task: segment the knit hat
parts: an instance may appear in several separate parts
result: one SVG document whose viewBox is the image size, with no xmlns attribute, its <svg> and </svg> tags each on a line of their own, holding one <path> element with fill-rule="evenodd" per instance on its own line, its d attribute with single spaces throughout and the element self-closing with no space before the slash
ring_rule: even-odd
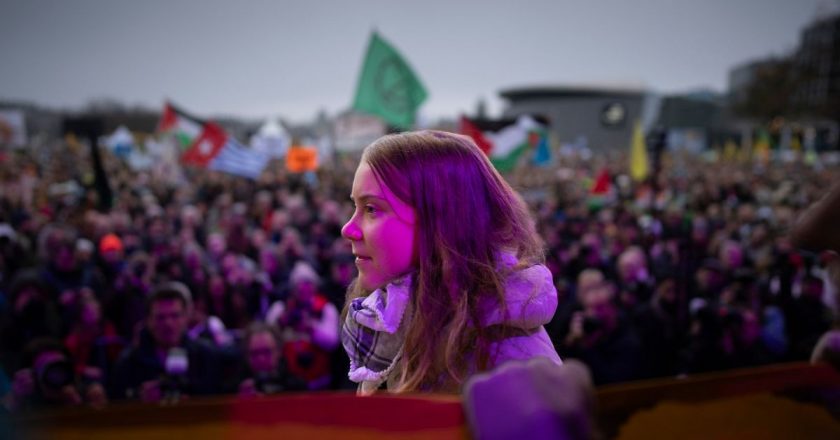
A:
<svg viewBox="0 0 840 440">
<path fill-rule="evenodd" d="M 11 240 L 13 240 L 16 238 L 16 234 L 14 229 L 7 223 L 0 223 L 0 238 L 7 238 Z"/>
<path fill-rule="evenodd" d="M 320 283 L 320 278 L 310 264 L 302 261 L 295 262 L 295 264 L 290 274 L 290 281 L 293 286 L 304 281 L 309 281 L 317 285 Z"/>
<path fill-rule="evenodd" d="M 94 251 L 94 246 L 91 241 L 84 238 L 80 238 L 76 240 L 76 251 L 81 252 L 89 253 Z"/>
<path fill-rule="evenodd" d="M 109 251 L 123 251 L 124 248 L 121 239 L 117 235 L 113 234 L 107 234 L 100 240 L 99 247 L 99 252 L 103 254 Z"/>
</svg>

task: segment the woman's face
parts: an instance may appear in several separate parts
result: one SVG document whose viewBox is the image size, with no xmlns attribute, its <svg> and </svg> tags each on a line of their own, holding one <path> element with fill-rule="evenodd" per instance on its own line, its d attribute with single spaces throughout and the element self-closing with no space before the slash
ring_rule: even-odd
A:
<svg viewBox="0 0 840 440">
<path fill-rule="evenodd" d="M 354 214 L 342 229 L 342 235 L 351 242 L 356 265 L 359 271 L 359 283 L 364 290 L 373 290 L 411 271 L 416 265 L 415 249 L 416 245 L 416 215 L 413 208 L 395 196 L 388 187 L 378 181 L 369 165 L 363 161 L 357 169 L 353 184 L 351 197 L 355 205 Z"/>
</svg>

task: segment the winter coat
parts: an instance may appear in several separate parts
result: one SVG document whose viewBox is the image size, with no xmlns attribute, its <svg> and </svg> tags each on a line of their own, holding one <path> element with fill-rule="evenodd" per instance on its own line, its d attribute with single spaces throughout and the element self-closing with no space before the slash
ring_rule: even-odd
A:
<svg viewBox="0 0 840 440">
<path fill-rule="evenodd" d="M 513 271 L 505 281 L 505 308 L 496 299 L 486 298 L 477 305 L 482 313 L 480 324 L 492 334 L 496 333 L 504 336 L 490 344 L 491 363 L 495 369 L 508 361 L 525 360 L 543 356 L 557 365 L 563 364 L 543 325 L 552 319 L 557 307 L 558 299 L 551 272 L 543 265 L 534 265 L 527 268 Z M 402 310 L 395 313 L 391 310 L 395 298 L 392 294 L 401 293 L 400 302 L 409 302 L 407 292 L 401 292 L 401 288 L 388 284 L 388 301 L 378 301 L 374 298 L 380 291 L 365 300 L 360 306 L 366 305 L 370 309 L 369 317 L 379 316 L 383 318 L 379 323 L 384 328 L 391 327 L 393 336 L 382 334 L 382 338 L 397 338 L 392 342 L 383 342 L 387 344 L 401 344 L 400 339 L 404 334 L 404 323 L 392 322 L 391 316 L 402 316 Z M 359 394 L 369 394 L 376 390 L 382 383 L 383 373 L 387 379 L 387 389 L 392 390 L 400 388 L 398 368 L 393 365 L 384 372 L 379 373 L 363 367 L 353 371 L 358 365 L 351 365 L 350 379 L 360 382 Z M 515 257 L 511 255 L 502 262 L 511 268 L 516 262 Z M 377 303 L 387 303 L 386 310 L 376 311 Z M 478 367 L 471 367 L 470 374 L 477 372 Z M 348 350 L 352 360 L 354 355 Z M 393 331 L 398 326 L 400 331 Z"/>
</svg>

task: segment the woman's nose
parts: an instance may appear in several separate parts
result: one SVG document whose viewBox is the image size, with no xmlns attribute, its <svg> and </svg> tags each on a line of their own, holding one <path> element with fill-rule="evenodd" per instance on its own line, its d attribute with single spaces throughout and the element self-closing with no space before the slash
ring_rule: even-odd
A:
<svg viewBox="0 0 840 440">
<path fill-rule="evenodd" d="M 343 237 L 349 240 L 354 241 L 361 239 L 361 231 L 355 221 L 355 215 L 343 226 L 341 232 Z"/>
</svg>

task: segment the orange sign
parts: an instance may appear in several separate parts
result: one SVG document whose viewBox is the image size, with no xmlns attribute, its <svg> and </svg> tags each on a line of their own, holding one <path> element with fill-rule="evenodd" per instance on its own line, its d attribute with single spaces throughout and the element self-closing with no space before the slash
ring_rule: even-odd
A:
<svg viewBox="0 0 840 440">
<path fill-rule="evenodd" d="M 299 173 L 309 171 L 314 171 L 318 168 L 317 150 L 315 147 L 301 146 L 292 146 L 288 151 L 286 157 L 286 167 L 289 171 Z"/>
</svg>

